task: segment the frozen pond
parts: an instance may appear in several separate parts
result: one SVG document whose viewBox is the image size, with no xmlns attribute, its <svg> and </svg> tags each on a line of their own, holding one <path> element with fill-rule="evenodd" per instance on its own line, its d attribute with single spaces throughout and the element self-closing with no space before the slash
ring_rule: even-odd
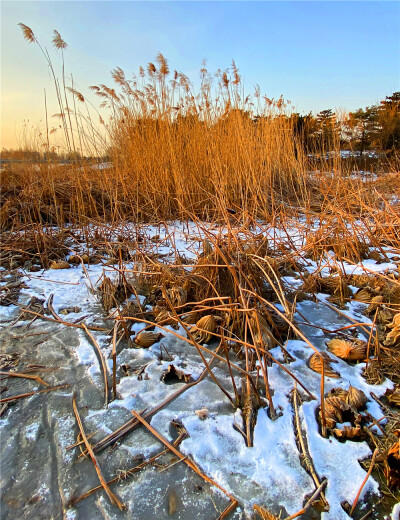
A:
<svg viewBox="0 0 400 520">
<path fill-rule="evenodd" d="M 104 389 L 99 360 L 88 336 L 83 330 L 39 319 L 30 324 L 30 318 L 13 324 L 19 313 L 18 307 L 1 307 L 0 339 L 3 353 L 18 353 L 20 361 L 16 371 L 21 371 L 29 365 L 41 365 L 46 370 L 37 372 L 51 387 L 68 383 L 70 387 L 22 399 L 8 407 L 1 419 L 1 464 L 2 518 L 131 519 L 161 519 L 171 517 L 184 520 L 218 518 L 229 502 L 226 496 L 204 480 L 175 456 L 168 454 L 124 480 L 124 473 L 163 450 L 163 444 L 141 426 L 96 456 L 106 480 L 119 475 L 122 479 L 111 487 L 128 510 L 120 512 L 101 490 L 74 504 L 74 499 L 98 485 L 99 481 L 91 461 L 79 455 L 79 447 L 66 449 L 76 442 L 78 431 L 72 407 L 72 396 L 75 392 L 86 433 L 94 435 L 90 442 L 94 444 L 132 418 L 131 411 L 150 410 L 186 384 L 178 380 L 169 385 L 162 379 L 170 364 L 197 380 L 205 367 L 196 349 L 184 341 L 162 331 L 165 337 L 148 349 L 130 349 L 124 340 L 118 347 L 117 366 L 126 368 L 118 371 L 117 399 L 104 406 Z M 251 518 L 253 505 L 257 504 L 284 518 L 302 509 L 306 495 L 313 494 L 316 485 L 301 464 L 293 423 L 294 416 L 290 393 L 295 381 L 274 362 L 267 372 L 278 417 L 272 422 L 267 407 L 258 409 L 253 446 L 248 448 L 236 426 L 241 426 L 241 415 L 209 376 L 184 392 L 154 415 L 149 422 L 162 436 L 172 443 L 180 433 L 173 424 L 181 424 L 189 434 L 179 445 L 180 452 L 193 460 L 204 473 L 238 500 L 238 508 L 228 517 L 234 519 Z M 372 453 L 366 442 L 342 442 L 332 437 L 325 439 L 320 435 L 316 415 L 320 392 L 320 377 L 305 364 L 313 352 L 304 341 L 291 339 L 284 345 L 292 360 L 285 365 L 317 399 L 311 401 L 299 386 L 304 401 L 299 413 L 302 428 L 317 474 L 329 482 L 324 493 L 331 509 L 320 514 L 313 510 L 301 518 L 321 518 L 325 520 L 346 520 L 350 518 L 341 505 L 342 500 L 352 503 L 367 473 L 358 462 Z M 47 300 L 52 294 L 54 308 L 57 313 L 68 307 L 79 307 L 63 317 L 70 322 L 83 318 L 86 325 L 109 330 L 92 332 L 107 360 L 109 375 L 112 369 L 110 321 L 104 321 L 105 315 L 89 287 L 99 282 L 103 266 L 90 265 L 84 271 L 80 266 L 60 271 L 48 270 L 24 280 L 26 287 L 21 291 L 19 303 L 26 304 L 33 295 Z M 371 391 L 378 396 L 394 385 L 389 381 L 372 386 L 362 377 L 363 364 L 351 365 L 336 357 L 331 367 L 341 375 L 338 379 L 326 378 L 325 392 L 337 386 L 347 390 L 351 384 L 369 396 Z M 298 304 L 295 319 L 333 330 L 349 324 L 349 320 L 323 304 L 324 295 L 319 295 L 321 302 L 305 301 Z M 42 389 L 37 382 L 9 377 L 1 382 L 8 387 L 7 396 Z M 319 350 L 326 351 L 326 340 L 334 337 L 318 328 L 302 325 L 301 329 Z M 219 383 L 232 395 L 233 389 L 227 365 L 218 360 L 211 368 Z M 363 499 L 379 494 L 377 482 L 370 476 L 360 498 L 360 516 L 369 509 Z M 364 304 L 351 302 L 345 312 L 351 317 L 364 322 L 367 318 L 361 314 Z M 384 413 L 373 399 L 368 399 L 367 411 L 378 420 Z M 283 364 L 285 360 L 280 348 L 276 346 L 270 353 Z M 234 380 L 239 389 L 243 383 L 238 375 Z M 139 331 L 144 325 L 134 324 L 133 332 Z M 241 364 L 232 351 L 231 362 Z M 217 344 L 209 343 L 208 348 L 214 352 Z M 181 326 L 175 333 L 186 336 Z M 206 417 L 196 412 L 205 407 Z M 296 284 L 296 279 L 287 279 L 288 284 Z M 195 249 L 185 250 L 189 258 Z M 213 357 L 205 353 L 208 362 Z"/>
</svg>

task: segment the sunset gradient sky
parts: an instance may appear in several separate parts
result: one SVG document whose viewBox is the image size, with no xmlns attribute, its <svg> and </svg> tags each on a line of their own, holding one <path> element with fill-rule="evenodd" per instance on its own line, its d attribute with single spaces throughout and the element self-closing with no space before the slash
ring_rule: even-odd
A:
<svg viewBox="0 0 400 520">
<path fill-rule="evenodd" d="M 373 104 L 400 88 L 400 3 L 386 1 L 272 2 L 250 1 L 192 2 L 146 2 L 72 1 L 1 1 L 1 147 L 17 147 L 21 142 L 21 128 L 25 119 L 34 127 L 44 118 L 44 88 L 47 92 L 50 115 L 57 111 L 51 79 L 44 58 L 37 47 L 24 41 L 18 22 L 22 22 L 31 27 L 43 46 L 47 46 L 58 69 L 60 61 L 56 51 L 51 46 L 52 30 L 57 29 L 69 45 L 65 55 L 67 71 L 73 75 L 82 92 L 96 102 L 88 87 L 100 83 L 111 84 L 110 70 L 118 65 L 129 74 L 154 59 L 159 50 L 165 55 L 172 69 L 178 69 L 197 82 L 202 61 L 206 58 L 208 71 L 227 68 L 234 58 L 249 93 L 257 83 L 268 97 L 278 97 L 282 94 L 302 112 L 316 112 L 328 108 L 351 110 Z"/>
</svg>

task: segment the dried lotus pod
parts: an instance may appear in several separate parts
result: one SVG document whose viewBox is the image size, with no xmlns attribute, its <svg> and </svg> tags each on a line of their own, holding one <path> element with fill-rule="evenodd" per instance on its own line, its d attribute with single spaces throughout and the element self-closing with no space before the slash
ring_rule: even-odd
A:
<svg viewBox="0 0 400 520">
<path fill-rule="evenodd" d="M 139 333 L 135 339 L 135 343 L 139 346 L 143 348 L 148 348 L 157 342 L 161 340 L 164 336 L 163 334 L 149 331 L 144 331 Z"/>
<path fill-rule="evenodd" d="M 400 340 L 400 328 L 395 328 L 391 331 L 390 331 L 386 338 L 384 342 L 385 346 L 393 346 L 397 344 Z"/>
<path fill-rule="evenodd" d="M 70 268 L 70 264 L 67 262 L 63 260 L 58 260 L 60 261 L 52 261 L 50 265 L 50 269 L 56 269 L 54 270 L 63 269 L 68 269 Z"/>
<path fill-rule="evenodd" d="M 254 311 L 250 319 L 250 324 L 253 332 L 254 342 L 258 345 L 268 350 L 276 346 L 276 342 L 272 332 L 264 317 L 257 311 Z"/>
<path fill-rule="evenodd" d="M 321 351 L 320 355 L 321 354 L 324 360 L 324 373 L 326 377 L 337 378 L 341 376 L 330 367 L 330 362 L 333 361 L 327 353 Z M 308 364 L 309 368 L 315 372 L 322 374 L 322 361 L 320 356 L 318 353 L 314 353 L 310 358 Z"/>
<path fill-rule="evenodd" d="M 347 399 L 347 403 L 353 408 L 357 410 L 363 409 L 368 400 L 364 392 L 350 385 L 349 387 Z"/>
<path fill-rule="evenodd" d="M 199 319 L 198 314 L 197 312 L 190 312 L 181 318 L 182 321 L 187 324 L 195 325 Z"/>
<path fill-rule="evenodd" d="M 328 392 L 327 397 L 328 398 L 335 397 L 340 399 L 341 401 L 346 402 L 347 402 L 347 399 L 348 391 L 340 387 L 335 387 Z"/>
<path fill-rule="evenodd" d="M 174 319 L 173 315 L 168 311 L 164 309 L 165 310 L 162 310 L 157 314 L 155 319 L 156 323 L 158 323 L 162 325 L 171 325 L 172 327 L 176 327 L 177 325 L 176 319 Z"/>
<path fill-rule="evenodd" d="M 217 323 L 218 319 L 212 315 L 207 315 L 202 317 L 190 331 L 192 335 L 194 340 L 198 343 L 209 343 L 213 337 L 212 333 L 216 333 L 215 332 L 217 328 Z"/>
<path fill-rule="evenodd" d="M 174 307 L 181 307 L 185 305 L 187 301 L 187 291 L 182 287 L 176 284 L 171 288 L 171 289 L 167 290 L 167 295 L 171 302 Z"/>
<path fill-rule="evenodd" d="M 384 325 L 388 325 L 392 322 L 393 318 L 393 314 L 392 311 L 385 306 L 381 306 L 378 311 L 377 316 L 377 322 L 380 324 Z"/>
<path fill-rule="evenodd" d="M 362 434 L 362 430 L 360 426 L 358 424 L 356 427 L 350 426 L 344 426 L 342 430 L 337 428 L 333 429 L 333 432 L 336 437 L 344 439 L 349 439 L 360 438 Z"/>
<path fill-rule="evenodd" d="M 341 416 L 340 415 L 338 419 L 338 409 L 332 403 L 329 398 L 325 400 L 325 414 L 326 426 L 331 429 L 335 426 L 337 421 L 340 420 Z M 319 414 L 321 418 L 321 410 Z M 339 411 L 340 413 L 340 408 Z"/>
<path fill-rule="evenodd" d="M 348 360 L 353 361 L 360 361 L 366 358 L 368 345 L 366 341 L 360 340 L 354 340 L 352 343 L 352 347 L 349 356 Z"/>
<path fill-rule="evenodd" d="M 337 339 L 332 339 L 326 343 L 328 350 L 338 357 L 342 359 L 347 359 L 352 346 L 351 342 L 345 340 Z"/>
<path fill-rule="evenodd" d="M 371 287 L 367 286 L 359 289 L 354 293 L 353 299 L 359 301 L 359 302 L 370 303 L 373 298 L 376 294 L 376 293 Z"/>
<path fill-rule="evenodd" d="M 388 325 L 390 328 L 400 328 L 400 313 L 397 313 L 393 318 L 393 319 L 392 323 Z"/>
<path fill-rule="evenodd" d="M 325 414 L 326 426 L 331 429 L 333 429 L 337 422 L 343 422 L 343 412 L 350 410 L 350 406 L 340 398 L 335 396 L 325 398 Z M 321 408 L 319 412 L 319 416 L 321 419 Z"/>
<path fill-rule="evenodd" d="M 337 339 L 333 339 L 327 342 L 327 346 L 330 352 L 331 352 L 338 357 L 350 361 L 359 361 L 364 359 L 366 355 L 367 349 L 367 343 L 363 341 L 358 340 L 351 342 L 345 340 Z"/>
<path fill-rule="evenodd" d="M 337 397 L 330 397 L 325 399 L 325 413 L 331 417 L 335 417 L 337 422 L 343 422 L 343 417 L 342 413 L 350 409 L 349 405 Z"/>
<path fill-rule="evenodd" d="M 89 264 L 90 259 L 88 255 L 87 254 L 83 254 L 79 256 L 77 255 L 71 255 L 68 260 L 70 262 L 68 263 L 77 264 L 81 264 L 81 259 L 83 262 L 84 263 Z"/>
<path fill-rule="evenodd" d="M 379 295 L 374 297 L 371 300 L 371 302 L 367 308 L 366 311 L 367 314 L 370 314 L 376 311 L 376 309 L 380 306 L 379 304 L 383 303 L 383 296 Z"/>
</svg>

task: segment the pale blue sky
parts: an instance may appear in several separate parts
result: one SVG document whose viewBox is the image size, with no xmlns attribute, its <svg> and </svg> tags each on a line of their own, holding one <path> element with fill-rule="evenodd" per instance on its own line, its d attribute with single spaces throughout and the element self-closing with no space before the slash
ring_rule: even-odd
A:
<svg viewBox="0 0 400 520">
<path fill-rule="evenodd" d="M 137 72 L 139 65 L 146 65 L 160 50 L 167 58 L 171 68 L 184 72 L 196 81 L 202 60 L 206 57 L 208 70 L 225 69 L 235 59 L 248 91 L 252 92 L 256 82 L 268 97 L 284 97 L 291 100 L 299 111 L 319 111 L 326 108 L 351 110 L 374 103 L 400 89 L 400 3 L 383 1 L 369 2 L 332 1 L 292 2 L 228 2 L 165 2 L 55 1 L 39 2 L 1 1 L 1 48 L 2 146 L 17 146 L 16 136 L 23 120 L 28 118 L 34 123 L 43 118 L 43 88 L 47 89 L 49 97 L 52 89 L 45 62 L 38 48 L 25 42 L 17 23 L 22 22 L 31 27 L 42 44 L 51 48 L 52 29 L 57 29 L 69 45 L 66 54 L 67 71 L 72 72 L 85 95 L 90 84 L 111 83 L 110 70 L 118 65 L 128 73 Z M 51 51 L 57 63 L 56 52 Z M 54 107 L 49 99 L 50 111 Z"/>
</svg>

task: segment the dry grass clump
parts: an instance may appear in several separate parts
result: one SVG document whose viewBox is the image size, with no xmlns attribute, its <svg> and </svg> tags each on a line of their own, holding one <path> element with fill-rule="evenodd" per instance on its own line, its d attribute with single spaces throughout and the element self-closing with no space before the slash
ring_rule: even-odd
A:
<svg viewBox="0 0 400 520">
<path fill-rule="evenodd" d="M 120 219 L 124 213 L 119 214 L 119 208 L 125 204 L 124 199 L 120 194 L 116 180 L 110 173 L 111 169 L 93 171 L 90 165 L 62 164 L 26 164 L 12 164 L 10 169 L 2 175 L 1 197 L 4 202 L 0 215 L 1 230 L 6 231 L 22 225 L 30 225 L 34 224 L 62 226 L 66 223 L 77 223 L 82 224 L 91 219 L 95 219 L 99 221 L 111 221 Z"/>
<path fill-rule="evenodd" d="M 309 234 L 306 241 L 307 247 L 307 256 L 313 260 L 318 261 L 323 257 L 325 253 L 333 252 L 338 260 L 349 259 L 347 260 L 358 262 L 368 257 L 369 249 L 369 245 L 363 240 L 357 237 L 357 235 L 351 228 L 350 230 L 342 223 L 336 222 L 332 225 L 321 226 L 317 231 Z"/>
<path fill-rule="evenodd" d="M 134 294 L 134 290 L 130 283 L 126 281 L 125 276 L 120 275 L 116 281 L 112 281 L 111 278 L 103 274 L 102 280 L 98 289 L 101 303 L 105 311 L 108 312 L 114 307 L 118 307 L 120 303 L 124 302 L 132 294 Z"/>
<path fill-rule="evenodd" d="M 163 220 L 187 217 L 188 213 L 205 220 L 225 220 L 231 216 L 240 224 L 258 217 L 267 220 L 303 208 L 309 215 L 317 213 L 323 218 L 329 216 L 321 232 L 308 236 L 309 254 L 318 260 L 322 253 L 332 249 L 338 257 L 359 260 L 366 255 L 365 241 L 351 225 L 354 218 L 373 216 L 380 223 L 369 238 L 376 241 L 384 225 L 387 243 L 398 244 L 398 221 L 388 203 L 398 187 L 396 163 L 386 165 L 391 174 L 369 183 L 350 178 L 349 159 L 342 160 L 339 141 L 333 143 L 335 150 L 325 150 L 323 145 L 316 144 L 312 154 L 308 154 L 303 137 L 299 133 L 290 106 L 282 97 L 275 100 L 262 95 L 258 87 L 251 95 L 246 93 L 236 64 L 213 75 L 203 66 L 200 71 L 200 85 L 197 90 L 185 74 L 171 70 L 165 57 L 159 53 L 156 60 L 129 77 L 118 67 L 112 71 L 114 86 L 100 85 L 91 87 L 107 114 L 100 116 L 66 75 L 57 78 L 53 64 L 32 30 L 24 24 L 20 24 L 25 40 L 38 46 L 43 53 L 53 80 L 59 106 L 60 129 L 69 160 L 63 164 L 53 159 L 49 138 L 50 128 L 45 129 L 40 145 L 46 154 L 45 160 L 37 163 L 14 163 L 2 173 L 0 224 L 3 230 L 10 230 L 18 225 L 49 224 L 61 226 L 67 222 L 84 225 L 90 221 L 107 222 Z M 52 42 L 57 50 L 66 51 L 66 44 L 56 30 Z M 83 153 L 98 158 L 92 162 L 79 158 Z"/>
<path fill-rule="evenodd" d="M 332 295 L 330 299 L 336 303 L 338 302 L 343 304 L 352 294 L 345 277 L 340 274 L 334 275 L 324 277 L 317 273 L 313 273 L 305 277 L 305 280 L 302 286 L 302 290 L 306 293 L 324 293 Z"/>
<path fill-rule="evenodd" d="M 400 501 L 400 445 L 399 441 L 400 437 L 400 414 L 391 408 L 384 402 L 385 398 L 378 399 L 374 394 L 373 398 L 377 401 L 384 412 L 386 420 L 379 426 L 382 433 L 376 434 L 372 429 L 365 430 L 368 434 L 371 446 L 379 450 L 379 454 L 375 461 L 375 470 L 379 478 L 381 486 L 386 497 L 395 503 Z M 366 470 L 370 468 L 371 460 L 363 461 L 362 465 Z"/>
<path fill-rule="evenodd" d="M 381 384 L 387 377 L 396 384 L 400 384 L 400 359 L 398 353 L 397 355 L 387 351 L 369 361 L 364 372 L 364 377 L 369 384 Z"/>
<path fill-rule="evenodd" d="M 64 260 L 68 252 L 68 248 L 65 243 L 69 235 L 68 231 L 61 231 L 49 229 L 45 230 L 40 226 L 33 226 L 2 235 L 2 250 L 0 254 L 0 265 L 6 268 L 13 269 L 24 266 L 30 270 L 34 267 L 39 268 L 39 265 L 47 269 L 52 261 Z"/>
<path fill-rule="evenodd" d="M 216 296 L 222 294 L 235 300 L 240 296 L 239 283 L 242 279 L 246 285 L 254 291 L 266 298 L 276 301 L 277 297 L 276 290 L 279 286 L 281 276 L 279 270 L 286 265 L 285 261 L 267 256 L 268 248 L 266 239 L 250 234 L 248 240 L 244 241 L 238 239 L 236 235 L 232 234 L 224 238 L 213 239 L 213 243 L 208 242 L 207 251 L 203 250 L 195 267 L 191 273 L 191 277 L 194 282 L 194 289 L 191 294 L 192 298 L 203 299 Z"/>
<path fill-rule="evenodd" d="M 318 214 L 324 222 L 319 231 L 308 234 L 307 253 L 316 261 L 332 249 L 338 258 L 358 261 L 367 255 L 367 244 L 378 242 L 381 230 L 387 244 L 394 246 L 399 242 L 398 221 L 388 203 L 399 181 L 393 174 L 378 184 L 350 179 L 338 148 L 333 159 L 315 163 L 314 157 L 326 155 L 324 150 L 317 150 L 309 157 L 290 117 L 290 109 L 283 99 L 273 100 L 263 97 L 257 88 L 253 95 L 245 95 L 239 73 L 234 63 L 231 68 L 213 76 L 204 67 L 201 71 L 201 86 L 196 92 L 188 77 L 176 71 L 170 74 L 168 63 L 160 53 L 156 61 L 129 79 L 119 67 L 113 71 L 115 89 L 102 85 L 92 87 L 112 117 L 106 125 L 102 118 L 103 133 L 97 129 L 91 116 L 83 119 L 79 106 L 89 108 L 86 100 L 72 87 L 66 87 L 61 96 L 60 116 L 71 160 L 64 164 L 48 159 L 39 163 L 12 163 L 2 174 L 0 224 L 2 230 L 13 230 L 19 225 L 41 224 L 62 226 L 66 223 L 85 225 L 89 222 L 149 221 L 185 218 L 190 214 L 205 220 L 224 221 L 228 219 L 245 224 L 259 218 L 270 220 L 280 214 L 284 217 L 302 208 L 308 216 Z M 356 218 L 368 219 L 371 215 L 377 224 L 370 223 L 370 236 L 360 236 L 353 223 Z M 96 161 L 78 160 L 76 139 L 82 149 L 88 149 L 97 157 Z M 107 164 L 98 164 L 107 153 Z"/>
<path fill-rule="evenodd" d="M 115 280 L 104 274 L 98 289 L 103 306 L 108 313 L 115 308 L 109 317 L 117 320 L 113 342 L 117 351 L 117 334 L 127 337 L 129 346 L 137 348 L 160 348 L 162 357 L 163 350 L 169 355 L 161 340 L 168 332 L 185 340 L 202 355 L 203 350 L 212 353 L 217 343 L 215 354 L 228 365 L 232 382 L 233 396 L 218 380 L 213 373 L 209 372 L 217 386 L 229 399 L 234 406 L 242 409 L 243 427 L 236 425 L 244 438 L 247 446 L 252 446 L 252 439 L 258 407 L 268 403 L 270 417 L 274 419 L 276 415 L 268 380 L 268 369 L 272 362 L 276 362 L 292 377 L 290 370 L 284 367 L 291 358 L 283 346 L 289 331 L 289 324 L 265 297 L 274 293 L 274 299 L 283 305 L 289 318 L 292 314 L 292 303 L 287 302 L 279 274 L 279 262 L 271 256 L 264 258 L 253 253 L 260 252 L 261 238 L 256 236 L 253 245 L 248 241 L 238 241 L 233 229 L 229 229 L 228 236 L 223 239 L 210 233 L 194 265 L 187 269 L 185 265 L 164 263 L 164 259 L 144 252 L 134 254 L 134 264 L 128 268 L 121 261 L 115 273 Z M 132 301 L 130 297 L 139 288 L 147 295 L 143 305 Z M 281 346 L 286 361 L 280 362 L 269 351 L 277 345 Z M 137 332 L 134 342 L 130 341 L 130 328 L 134 322 L 143 323 L 143 328 Z M 240 372 L 244 382 L 239 393 L 232 373 L 233 369 Z M 235 364 L 238 359 L 245 366 L 241 368 Z M 230 351 L 235 358 L 235 363 L 229 359 Z M 116 383 L 116 367 L 112 378 Z"/>
<path fill-rule="evenodd" d="M 244 96 L 239 74 L 234 64 L 231 70 L 218 74 L 215 80 L 204 67 L 201 72 L 202 80 L 199 92 L 195 94 L 193 86 L 185 75 L 174 71 L 171 80 L 165 58 L 159 54 L 157 64 L 149 64 L 146 72 L 130 81 L 120 68 L 113 71 L 116 89 L 111 89 L 103 85 L 93 88 L 114 111 L 111 133 L 111 155 L 120 179 L 145 201 L 148 208 L 164 217 L 180 214 L 182 207 L 202 218 L 214 217 L 221 201 L 228 207 L 245 211 L 252 215 L 271 207 L 274 197 L 300 196 L 305 187 L 305 174 L 306 157 L 294 139 L 292 123 L 285 116 L 285 105 L 283 101 L 273 102 L 263 100 L 258 91 L 252 96 Z"/>
<path fill-rule="evenodd" d="M 120 69 L 113 71 L 116 90 L 103 85 L 92 88 L 110 110 L 111 118 L 106 130 L 110 141 L 107 152 L 111 155 L 112 167 L 101 169 L 92 164 L 74 159 L 68 164 L 14 164 L 4 173 L 2 199 L 10 202 L 0 215 L 3 228 L 11 227 L 12 223 L 29 221 L 45 223 L 81 222 L 85 218 L 118 221 L 124 218 L 146 220 L 153 218 L 169 219 L 179 217 L 188 211 L 204 219 L 219 217 L 221 205 L 251 215 L 268 216 L 273 206 L 289 199 L 296 203 L 305 198 L 307 158 L 295 135 L 293 119 L 286 117 L 286 106 L 283 100 L 274 101 L 263 99 L 257 90 L 253 96 L 244 96 L 240 78 L 234 65 L 231 71 L 233 78 L 228 78 L 229 71 L 217 75 L 215 86 L 209 72 L 202 69 L 202 84 L 197 95 L 186 75 L 176 72 L 169 80 L 165 59 L 159 54 L 159 68 L 153 65 L 138 78 L 129 81 Z M 74 123 L 66 132 L 71 140 L 74 134 L 90 135 L 96 133 L 91 119 L 87 129 Z M 66 101 L 72 92 L 65 92 Z"/>
</svg>

